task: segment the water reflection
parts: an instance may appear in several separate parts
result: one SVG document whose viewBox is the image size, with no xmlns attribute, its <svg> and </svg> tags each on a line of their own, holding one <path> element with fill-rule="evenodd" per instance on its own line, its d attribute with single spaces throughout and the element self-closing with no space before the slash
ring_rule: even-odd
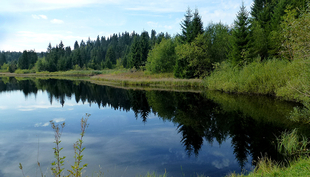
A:
<svg viewBox="0 0 310 177">
<path fill-rule="evenodd" d="M 244 168 L 251 158 L 255 164 L 258 158 L 265 154 L 276 160 L 282 157 L 277 153 L 274 142 L 276 138 L 281 132 L 300 126 L 286 120 L 285 117 L 294 105 L 290 103 L 278 101 L 267 97 L 258 97 L 255 103 L 256 97 L 235 97 L 215 92 L 196 93 L 182 92 L 152 91 L 136 90 L 129 90 L 97 85 L 88 82 L 50 79 L 32 79 L 1 78 L 0 83 L 0 92 L 8 92 L 16 90 L 21 90 L 27 98 L 31 94 L 37 95 L 39 91 L 47 91 L 49 103 L 54 106 L 56 101 L 63 107 L 74 99 L 76 103 L 96 105 L 100 108 L 110 108 L 124 112 L 128 112 L 133 111 L 136 119 L 140 119 L 146 125 L 154 115 L 157 116 L 165 122 L 172 122 L 175 126 L 178 133 L 181 137 L 180 141 L 188 157 L 200 158 L 204 143 L 211 145 L 225 146 L 224 142 L 231 141 L 231 147 L 234 155 L 239 165 L 239 169 L 232 169 L 235 171 L 239 171 Z M 212 165 L 219 169 L 229 166 L 229 159 L 222 158 L 212 162 Z M 193 171 L 187 173 L 192 174 L 196 171 L 207 173 L 207 177 L 213 175 L 204 167 L 197 165 L 192 167 Z M 102 147 L 102 152 L 110 148 L 114 149 L 117 147 L 121 151 L 127 148 L 119 144 L 112 147 Z M 155 145 L 151 143 L 146 154 L 150 153 Z M 215 173 L 215 177 L 220 174 L 225 175 L 228 171 Z M 37 124 L 37 127 L 46 126 L 44 122 Z M 133 130 L 143 134 L 148 131 L 142 130 Z M 164 127 L 158 126 L 156 130 L 157 133 Z M 222 156 L 222 153 L 212 153 L 216 156 Z M 156 150 L 155 152 L 160 154 L 160 151 Z M 130 134 L 138 133 L 131 131 Z M 113 157 L 118 157 L 115 153 Z M 246 104 L 240 107 L 236 106 Z M 203 169 L 197 169 L 198 166 Z M 148 164 L 151 162 L 143 162 Z"/>
</svg>

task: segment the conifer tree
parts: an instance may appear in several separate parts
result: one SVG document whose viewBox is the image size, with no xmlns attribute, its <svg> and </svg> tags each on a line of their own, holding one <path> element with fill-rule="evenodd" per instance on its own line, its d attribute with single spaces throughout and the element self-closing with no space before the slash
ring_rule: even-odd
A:
<svg viewBox="0 0 310 177">
<path fill-rule="evenodd" d="M 128 62 L 128 67 L 131 68 L 133 67 L 138 68 L 141 66 L 141 58 L 140 45 L 140 41 L 138 36 L 136 36 L 135 35 L 134 40 L 131 46 L 130 51 Z"/>
<path fill-rule="evenodd" d="M 148 53 L 150 48 L 149 41 L 149 36 L 147 31 L 143 31 L 145 32 L 142 32 L 140 39 L 140 46 L 141 56 L 140 54 L 141 60 L 140 58 L 141 63 L 140 64 L 144 66 L 147 60 Z"/>
<path fill-rule="evenodd" d="M 107 51 L 105 59 L 110 61 L 112 65 L 113 64 L 116 64 L 116 60 L 115 51 L 113 46 L 110 46 Z"/>
<path fill-rule="evenodd" d="M 232 33 L 231 49 L 229 54 L 229 58 L 232 64 L 235 65 L 241 64 L 247 60 L 248 56 L 249 35 L 250 31 L 249 28 L 249 24 L 248 13 L 245 6 L 244 7 L 244 3 L 243 2 L 240 8 L 240 10 L 237 15 L 237 19 L 234 22 L 234 27 Z"/>
<path fill-rule="evenodd" d="M 253 5 L 251 8 L 251 15 L 255 20 L 259 20 L 260 13 L 262 12 L 265 4 L 266 0 L 254 0 Z"/>
<path fill-rule="evenodd" d="M 197 9 L 196 8 L 194 14 L 192 14 L 192 12 L 190 8 L 188 8 L 187 12 L 186 12 L 184 21 L 181 24 L 182 32 L 181 36 L 181 40 L 183 44 L 192 42 L 198 35 L 203 33 L 204 32 L 203 28 L 203 24 L 201 20 L 201 18 Z"/>
<path fill-rule="evenodd" d="M 74 50 L 79 49 L 79 45 L 77 41 L 75 41 L 74 46 Z"/>
<path fill-rule="evenodd" d="M 186 43 L 191 42 L 192 38 L 191 40 L 192 24 L 191 26 L 192 18 L 193 16 L 190 8 L 188 6 L 188 9 L 185 15 L 185 19 L 184 20 L 181 24 L 182 31 L 181 36 L 182 43 Z"/>
<path fill-rule="evenodd" d="M 204 32 L 203 25 L 201 18 L 201 16 L 199 14 L 198 9 L 195 9 L 195 10 L 192 22 L 191 21 L 192 30 L 191 37 L 191 41 L 195 39 L 198 35 L 203 33 Z"/>
<path fill-rule="evenodd" d="M 5 62 L 6 64 L 6 58 L 4 52 L 2 55 L 0 52 L 0 66 L 2 66 Z"/>
<path fill-rule="evenodd" d="M 98 48 L 100 47 L 100 39 L 98 34 L 95 44 L 95 47 Z"/>
</svg>

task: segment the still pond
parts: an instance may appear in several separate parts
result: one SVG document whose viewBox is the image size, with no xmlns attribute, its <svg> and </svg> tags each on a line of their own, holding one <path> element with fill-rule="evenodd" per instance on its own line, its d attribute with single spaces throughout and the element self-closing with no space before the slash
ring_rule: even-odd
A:
<svg viewBox="0 0 310 177">
<path fill-rule="evenodd" d="M 26 176 L 40 176 L 40 168 L 38 168 L 37 161 L 41 164 L 42 173 L 47 176 L 52 176 L 50 168 L 54 158 L 53 149 L 54 133 L 49 121 L 52 120 L 57 123 L 65 122 L 60 145 L 62 147 L 61 156 L 66 156 L 64 168 L 69 169 L 74 162 L 74 154 L 73 145 L 79 137 L 80 131 L 80 120 L 87 113 L 92 114 L 89 118 L 83 144 L 85 148 L 82 164 L 87 163 L 88 167 L 83 170 L 83 176 L 94 176 L 102 171 L 106 177 L 117 177 L 124 176 L 128 177 L 143 176 L 149 173 L 163 174 L 167 172 L 168 176 L 193 176 L 200 174 L 207 176 L 224 176 L 233 172 L 239 173 L 253 170 L 256 160 L 264 154 L 276 160 L 282 157 L 277 153 L 275 144 L 276 138 L 284 131 L 298 127 L 307 136 L 308 127 L 304 127 L 288 120 L 287 116 L 296 104 L 262 96 L 231 95 L 219 92 L 205 91 L 197 92 L 129 89 L 124 89 L 98 85 L 83 81 L 77 81 L 48 79 L 1 77 L 0 85 L 0 177 L 13 177 L 22 176 L 22 171 L 18 168 L 20 162 L 23 166 L 23 170 Z"/>
</svg>

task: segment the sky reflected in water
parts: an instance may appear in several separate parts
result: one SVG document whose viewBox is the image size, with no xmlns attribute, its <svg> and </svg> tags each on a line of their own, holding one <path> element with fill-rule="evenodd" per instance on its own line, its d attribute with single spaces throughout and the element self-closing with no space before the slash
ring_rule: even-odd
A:
<svg viewBox="0 0 310 177">
<path fill-rule="evenodd" d="M 51 176 L 50 163 L 54 161 L 53 156 L 53 131 L 48 121 L 53 120 L 59 123 L 65 121 L 66 125 L 61 138 L 61 147 L 65 148 L 60 153 L 67 157 L 65 161 L 65 168 L 74 163 L 73 154 L 74 156 L 73 146 L 74 142 L 79 138 L 80 128 L 80 119 L 87 113 L 91 114 L 88 122 L 89 126 L 84 137 L 84 147 L 86 147 L 84 153 L 83 163 L 88 163 L 88 167 L 83 171 L 85 175 L 91 176 L 99 171 L 104 172 L 104 176 L 131 176 L 144 175 L 148 172 L 155 172 L 162 175 L 165 171 L 171 176 L 182 176 L 183 173 L 187 176 L 194 176 L 196 173 L 208 176 L 222 176 L 235 171 L 239 173 L 241 169 L 236 159 L 231 146 L 231 138 L 227 138 L 220 146 L 216 140 L 211 144 L 204 140 L 203 145 L 199 152 L 198 156 L 193 155 L 189 157 L 186 152 L 181 142 L 182 136 L 178 131 L 177 125 L 169 121 L 164 121 L 151 112 L 146 122 L 136 118 L 135 113 L 131 110 L 128 112 L 114 109 L 109 106 L 99 107 L 95 103 L 91 104 L 87 103 L 77 103 L 73 96 L 70 98 L 66 97 L 64 106 L 55 100 L 51 105 L 48 92 L 39 90 L 36 94 L 31 94 L 25 97 L 23 91 L 0 92 L 0 109 L 1 113 L 0 124 L 0 177 L 6 177 L 23 176 L 18 166 L 21 162 L 24 168 L 25 175 L 34 176 L 39 176 L 39 170 L 37 166 L 37 159 L 41 164 L 41 169 L 45 175 Z M 250 158 L 244 168 L 248 170 L 252 168 L 250 164 Z"/>
</svg>

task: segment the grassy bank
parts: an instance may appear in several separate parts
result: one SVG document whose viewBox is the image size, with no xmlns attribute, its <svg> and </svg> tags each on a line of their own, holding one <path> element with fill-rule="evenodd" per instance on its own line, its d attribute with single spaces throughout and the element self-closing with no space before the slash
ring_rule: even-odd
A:
<svg viewBox="0 0 310 177">
<path fill-rule="evenodd" d="M 68 71 L 48 72 L 47 71 L 41 72 L 37 72 L 30 70 L 17 70 L 13 73 L 4 72 L 0 73 L 0 76 L 10 76 L 15 77 L 13 76 L 26 77 L 51 77 L 55 78 L 72 77 L 89 77 L 88 79 L 98 84 L 103 83 L 110 85 L 125 86 L 131 86 L 166 87 L 191 87 L 200 88 L 204 87 L 203 81 L 200 79 L 178 79 L 174 78 L 173 73 L 153 74 L 148 74 L 142 71 L 132 71 L 128 69 L 109 69 L 107 70 L 72 70 Z"/>
<path fill-rule="evenodd" d="M 285 157 L 281 163 L 277 162 L 274 162 L 268 158 L 264 157 L 259 161 L 254 171 L 247 175 L 243 175 L 231 174 L 230 177 L 240 177 L 244 176 L 251 177 L 258 177 L 264 176 L 268 177 L 281 176 L 289 176 L 287 177 L 296 176 L 310 176 L 310 166 L 309 168 L 310 162 L 309 151 L 308 147 L 309 143 L 308 139 L 304 137 L 300 137 L 298 134 L 298 130 L 295 129 L 291 132 L 283 132 L 281 136 L 278 139 L 278 146 L 277 148 L 279 153 Z"/>
<path fill-rule="evenodd" d="M 237 67 L 233 67 L 226 63 L 222 63 L 220 67 L 215 70 L 211 75 L 205 78 L 205 86 L 212 90 L 218 90 L 226 92 L 238 93 L 257 94 L 272 95 L 293 101 L 304 101 L 308 100 L 307 92 L 310 90 L 310 80 L 309 61 L 303 60 L 298 60 L 290 61 L 275 59 L 261 62 L 258 58 L 258 60 L 247 65 L 241 68 Z"/>
<path fill-rule="evenodd" d="M 102 81 L 107 81 L 115 83 L 119 85 L 125 86 L 129 85 L 140 86 L 148 86 L 169 87 L 204 87 L 203 83 L 201 79 L 177 79 L 173 77 L 173 73 L 155 74 L 148 74 L 142 71 L 132 72 L 128 71 L 130 72 L 120 73 L 110 73 L 98 75 L 91 77 L 91 80 Z"/>
<path fill-rule="evenodd" d="M 209 76 L 205 78 L 204 82 L 206 87 L 211 90 L 217 90 L 229 93 L 254 94 L 269 95 L 275 96 L 282 99 L 304 103 L 304 106 L 300 108 L 296 107 L 293 112 L 287 113 L 286 117 L 296 121 L 301 121 L 304 123 L 310 123 L 310 107 L 309 102 L 310 92 L 310 60 L 304 59 L 297 59 L 292 61 L 276 59 L 261 61 L 259 59 L 242 67 L 233 67 L 227 63 L 223 63 Z M 310 176 L 310 157 L 304 154 L 297 157 L 284 159 L 283 162 L 274 162 L 271 160 L 266 158 L 262 158 L 254 171 L 247 175 L 241 175 L 233 174 L 228 176 L 234 177 L 247 176 Z M 308 151 L 309 141 L 305 142 L 303 139 L 302 141 L 286 141 L 291 145 L 295 145 L 306 144 L 303 149 L 299 149 L 299 151 Z M 208 95 L 211 97 L 218 100 L 220 98 L 214 98 L 214 95 Z M 244 109 L 248 106 L 244 105 L 241 109 Z M 296 154 L 296 150 L 295 152 L 291 152 L 288 154 Z M 276 107 L 274 109 L 269 111 L 276 111 Z M 277 145 L 281 145 L 280 141 Z"/>
<path fill-rule="evenodd" d="M 310 157 L 302 157 L 297 160 L 291 161 L 289 166 L 288 167 L 284 167 L 278 164 L 274 163 L 270 160 L 266 159 L 263 159 L 258 165 L 261 167 L 256 169 L 256 171 L 252 172 L 247 175 L 242 175 L 233 174 L 228 176 L 231 177 L 246 177 L 244 176 L 251 177 L 263 177 L 261 176 L 268 177 L 273 177 L 277 176 L 286 177 L 307 176 L 310 176 Z"/>
</svg>

